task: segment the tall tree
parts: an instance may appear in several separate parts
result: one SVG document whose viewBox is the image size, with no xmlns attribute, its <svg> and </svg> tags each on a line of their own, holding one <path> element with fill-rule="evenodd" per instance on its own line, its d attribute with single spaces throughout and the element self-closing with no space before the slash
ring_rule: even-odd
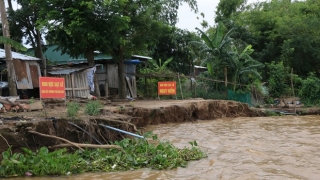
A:
<svg viewBox="0 0 320 180">
<path fill-rule="evenodd" d="M 236 13 L 239 12 L 243 11 L 245 9 L 245 5 L 247 2 L 247 0 L 220 0 L 218 5 L 216 9 L 216 15 L 215 20 L 218 24 L 218 22 L 222 22 L 225 24 L 229 24 L 232 16 Z"/>
<path fill-rule="evenodd" d="M 194 65 L 194 60 L 197 58 L 195 53 L 189 44 L 190 41 L 199 41 L 200 37 L 195 34 L 194 32 L 190 32 L 186 30 L 179 29 L 175 27 L 168 27 L 167 31 L 163 31 L 162 35 L 158 39 L 157 43 L 153 46 L 150 46 L 151 55 L 150 56 L 154 58 L 152 59 L 163 60 L 173 57 L 173 61 L 167 66 L 173 71 L 188 74 L 190 73 L 190 66 Z"/>
<path fill-rule="evenodd" d="M 22 35 L 26 40 L 25 44 L 31 45 L 34 50 L 34 55 L 39 58 L 42 59 L 42 64 L 43 74 L 46 75 L 46 61 L 44 57 L 42 49 L 42 45 L 44 44 L 42 37 L 44 33 L 42 28 L 36 24 L 36 23 L 39 17 L 39 4 L 36 3 L 29 0 L 17 0 L 17 4 L 18 3 L 20 7 L 19 8 L 15 10 L 11 8 L 9 8 L 9 18 L 12 23 L 14 30 L 13 34 L 17 41 L 23 39 L 18 35 Z"/>
<path fill-rule="evenodd" d="M 116 1 L 94 0 L 71 1 L 67 0 L 50 0 L 46 1 L 38 0 L 33 0 L 41 4 L 41 8 L 40 13 L 45 16 L 38 22 L 48 28 L 50 38 L 62 48 L 63 52 L 67 52 L 73 56 L 78 56 L 84 53 L 90 65 L 94 65 L 94 51 L 99 50 L 106 53 L 110 53 L 118 65 L 119 87 L 119 98 L 126 98 L 124 71 L 123 61 L 133 52 L 137 52 L 155 43 L 159 34 L 166 24 L 174 25 L 177 20 L 177 10 L 182 2 L 188 3 L 193 10 L 197 9 L 195 0 L 153 0 L 149 1 L 141 0 L 120 0 Z"/>
</svg>

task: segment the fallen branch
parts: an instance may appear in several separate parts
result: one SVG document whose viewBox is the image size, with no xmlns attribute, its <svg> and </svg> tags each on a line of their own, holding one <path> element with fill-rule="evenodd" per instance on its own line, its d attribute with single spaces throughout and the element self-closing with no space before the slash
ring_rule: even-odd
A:
<svg viewBox="0 0 320 180">
<path fill-rule="evenodd" d="M 134 131 L 139 132 L 139 131 L 133 123 L 127 122 L 126 121 L 114 120 L 102 118 L 96 118 L 96 120 L 100 120 L 104 121 L 115 122 L 123 124 L 127 124 L 128 125 L 133 126 Z"/>
<path fill-rule="evenodd" d="M 2 137 L 6 143 L 9 148 L 10 146 L 8 142 L 5 138 L 5 137 L 1 135 L 3 134 L 0 134 L 0 137 Z"/>
<path fill-rule="evenodd" d="M 123 150 L 120 146 L 116 145 L 102 145 L 92 144 L 88 144 L 74 143 L 78 146 L 84 148 L 95 148 L 110 149 L 118 149 Z M 55 145 L 48 148 L 55 148 L 68 147 L 72 147 L 72 145 L 70 144 L 58 144 L 60 145 Z"/>
<path fill-rule="evenodd" d="M 70 141 L 63 138 L 51 135 L 44 134 L 34 131 L 27 131 L 30 133 L 36 134 L 42 136 L 52 138 L 61 140 L 69 144 L 78 148 L 83 151 L 85 151 L 76 143 L 74 143 Z"/>
</svg>

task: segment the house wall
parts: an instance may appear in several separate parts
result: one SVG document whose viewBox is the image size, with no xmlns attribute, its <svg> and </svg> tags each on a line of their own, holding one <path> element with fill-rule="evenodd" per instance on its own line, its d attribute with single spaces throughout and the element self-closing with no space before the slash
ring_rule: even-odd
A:
<svg viewBox="0 0 320 180">
<path fill-rule="evenodd" d="M 96 74 L 98 78 L 98 84 L 101 85 L 105 85 L 105 84 L 107 81 L 107 69 L 105 68 L 108 68 L 104 65 L 105 66 L 97 66 Z"/>
<path fill-rule="evenodd" d="M 25 61 L 14 59 L 13 62 L 16 78 L 17 89 L 31 89 L 38 88 L 39 86 L 39 77 L 41 76 L 40 67 L 38 63 L 36 61 L 26 60 Z"/>
<path fill-rule="evenodd" d="M 107 67 L 107 75 L 108 87 L 111 88 L 116 88 L 120 87 L 118 85 L 118 79 L 119 81 L 118 74 L 118 66 L 115 64 L 108 64 Z"/>
<path fill-rule="evenodd" d="M 109 93 L 112 94 L 117 94 L 116 89 L 118 89 L 119 86 L 118 81 L 119 80 L 118 75 L 118 68 L 117 64 L 107 64 L 106 71 L 106 72 L 105 71 L 101 69 L 97 70 L 98 74 L 98 77 L 100 86 L 100 90 L 104 91 L 104 87 L 105 83 L 107 82 L 108 83 Z M 126 79 L 126 83 L 128 83 L 131 87 L 132 94 L 129 93 L 129 89 L 127 89 L 128 93 L 130 96 L 135 98 L 136 96 L 137 89 L 136 88 L 136 81 L 135 79 L 136 65 L 132 64 L 126 64 L 124 65 L 125 75 L 128 79 Z M 107 76 L 102 75 L 104 74 L 102 73 L 106 73 L 106 75 Z M 106 82 L 105 81 L 105 76 L 107 81 Z"/>
</svg>

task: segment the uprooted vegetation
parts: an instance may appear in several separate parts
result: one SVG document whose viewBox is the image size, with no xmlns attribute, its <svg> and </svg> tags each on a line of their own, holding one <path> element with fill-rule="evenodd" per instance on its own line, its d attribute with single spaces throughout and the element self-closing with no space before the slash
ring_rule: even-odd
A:
<svg viewBox="0 0 320 180">
<path fill-rule="evenodd" d="M 185 167 L 190 160 L 197 160 L 207 156 L 197 147 L 196 142 L 190 142 L 191 148 L 178 149 L 168 142 L 161 142 L 154 138 L 152 142 L 156 141 L 158 143 L 150 143 L 146 140 L 142 139 L 124 139 L 121 141 L 114 142 L 114 145 L 120 147 L 108 150 L 102 149 L 93 149 L 79 150 L 72 152 L 68 152 L 65 148 L 50 152 L 45 146 L 34 152 L 26 148 L 22 148 L 23 153 L 18 153 L 12 154 L 10 148 L 6 151 L 3 152 L 3 159 L 0 168 L 0 176 L 8 177 L 13 176 L 27 176 L 62 175 L 66 175 L 84 172 L 106 171 L 125 170 L 142 168 L 165 169 L 175 168 L 180 166 Z"/>
</svg>

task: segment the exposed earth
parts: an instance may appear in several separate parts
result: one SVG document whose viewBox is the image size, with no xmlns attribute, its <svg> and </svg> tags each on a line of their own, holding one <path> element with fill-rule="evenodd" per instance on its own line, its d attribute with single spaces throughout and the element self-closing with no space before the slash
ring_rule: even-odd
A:
<svg viewBox="0 0 320 180">
<path fill-rule="evenodd" d="M 108 144 L 112 141 L 122 139 L 125 135 L 116 131 L 105 128 L 98 124 L 103 124 L 124 130 L 130 132 L 144 134 L 144 126 L 172 122 L 193 122 L 199 120 L 210 120 L 225 117 L 249 117 L 266 116 L 265 109 L 255 108 L 251 108 L 246 104 L 233 101 L 217 100 L 190 99 L 188 100 L 159 100 L 151 101 L 143 100 L 120 102 L 101 101 L 106 102 L 103 108 L 100 109 L 100 115 L 96 116 L 89 116 L 84 114 L 84 102 L 80 111 L 74 120 L 67 116 L 67 108 L 63 105 L 46 104 L 45 108 L 41 111 L 21 112 L 9 112 L 0 114 L 2 125 L 0 125 L 0 152 L 7 151 L 9 144 L 14 152 L 19 151 L 21 147 L 26 147 L 32 149 L 37 149 L 43 146 L 50 147 L 64 143 L 60 140 L 46 137 L 29 132 L 33 131 L 44 134 L 63 138 L 72 142 L 79 143 L 102 144 Z M 313 108 L 306 109 L 300 107 L 296 109 L 298 114 L 319 114 L 319 109 Z M 268 110 L 276 110 L 274 107 Z M 285 112 L 290 112 L 288 108 Z"/>
</svg>

